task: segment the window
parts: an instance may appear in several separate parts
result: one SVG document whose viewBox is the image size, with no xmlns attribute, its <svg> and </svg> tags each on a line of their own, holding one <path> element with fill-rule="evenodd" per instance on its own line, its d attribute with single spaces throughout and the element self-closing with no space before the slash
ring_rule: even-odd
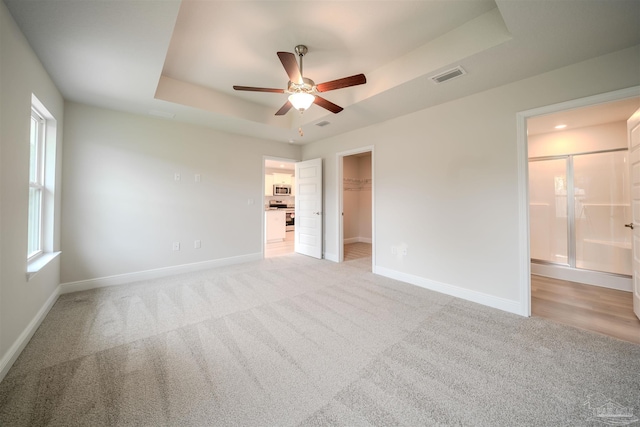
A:
<svg viewBox="0 0 640 427">
<path fill-rule="evenodd" d="M 27 253 L 28 259 L 33 259 L 43 253 L 43 226 L 44 198 L 45 187 L 44 182 L 44 165 L 46 126 L 46 121 L 36 108 L 32 107 L 31 113 L 30 140 L 29 194 L 28 221 L 28 238 Z"/>
<path fill-rule="evenodd" d="M 60 253 L 57 249 L 54 236 L 55 230 L 55 222 L 56 200 L 55 193 L 57 150 L 56 138 L 57 134 L 57 122 L 44 105 L 32 93 L 31 106 L 29 149 L 28 224 L 27 231 L 27 281 L 31 280 L 42 268 L 57 257 Z"/>
</svg>

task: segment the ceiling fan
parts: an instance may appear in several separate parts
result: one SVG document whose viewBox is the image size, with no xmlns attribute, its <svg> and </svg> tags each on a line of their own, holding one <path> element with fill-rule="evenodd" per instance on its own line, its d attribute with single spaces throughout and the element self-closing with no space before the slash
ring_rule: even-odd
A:
<svg viewBox="0 0 640 427">
<path fill-rule="evenodd" d="M 298 65 L 295 54 L 288 52 L 276 52 L 289 78 L 287 89 L 282 89 L 240 86 L 233 86 L 234 90 L 245 91 L 265 92 L 278 93 L 289 93 L 288 101 L 277 111 L 275 115 L 284 115 L 293 107 L 301 112 L 309 108 L 313 103 L 334 113 L 339 113 L 343 108 L 317 95 L 319 93 L 367 83 L 364 74 L 359 74 L 315 85 L 314 81 L 303 76 L 303 57 L 308 52 L 308 48 L 303 45 L 297 45 L 294 50 L 300 59 L 300 64 Z"/>
</svg>

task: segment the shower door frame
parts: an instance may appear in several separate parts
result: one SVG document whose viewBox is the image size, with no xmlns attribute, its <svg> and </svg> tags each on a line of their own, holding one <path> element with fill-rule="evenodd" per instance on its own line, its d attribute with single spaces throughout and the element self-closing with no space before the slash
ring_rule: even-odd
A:
<svg viewBox="0 0 640 427">
<path fill-rule="evenodd" d="M 575 193 L 574 170 L 574 157 L 588 155 L 603 154 L 617 152 L 629 152 L 628 147 L 611 149 L 590 151 L 559 155 L 534 157 L 528 159 L 529 163 L 564 159 L 566 160 L 566 190 L 567 196 L 566 200 L 567 216 L 567 263 L 562 263 L 531 258 L 531 263 L 543 265 L 552 265 L 570 268 L 587 272 L 593 272 L 610 275 L 623 278 L 631 278 L 630 275 L 583 268 L 577 266 L 576 218 L 575 209 Z"/>
</svg>

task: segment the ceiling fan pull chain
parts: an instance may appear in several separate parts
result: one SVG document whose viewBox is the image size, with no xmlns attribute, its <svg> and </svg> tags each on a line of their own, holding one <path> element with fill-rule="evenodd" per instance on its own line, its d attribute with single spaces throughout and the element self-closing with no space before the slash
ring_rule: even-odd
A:
<svg viewBox="0 0 640 427">
<path fill-rule="evenodd" d="M 304 137 L 304 133 L 302 127 L 303 123 L 302 122 L 302 116 L 303 112 L 301 111 L 300 113 L 295 119 L 294 125 L 297 125 L 298 127 L 298 133 L 301 138 Z"/>
</svg>

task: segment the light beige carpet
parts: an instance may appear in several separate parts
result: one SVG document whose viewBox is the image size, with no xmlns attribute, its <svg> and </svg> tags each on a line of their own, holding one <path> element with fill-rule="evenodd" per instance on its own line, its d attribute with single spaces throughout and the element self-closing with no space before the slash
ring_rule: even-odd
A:
<svg viewBox="0 0 640 427">
<path fill-rule="evenodd" d="M 631 418 L 640 415 L 640 346 L 538 319 L 527 319 L 370 274 L 370 258 L 338 264 L 295 255 L 157 280 L 61 296 L 5 379 L 0 384 L 0 426 L 76 425 L 217 426 L 424 425 L 547 426 L 599 425 L 611 404 L 626 408 Z"/>
</svg>

